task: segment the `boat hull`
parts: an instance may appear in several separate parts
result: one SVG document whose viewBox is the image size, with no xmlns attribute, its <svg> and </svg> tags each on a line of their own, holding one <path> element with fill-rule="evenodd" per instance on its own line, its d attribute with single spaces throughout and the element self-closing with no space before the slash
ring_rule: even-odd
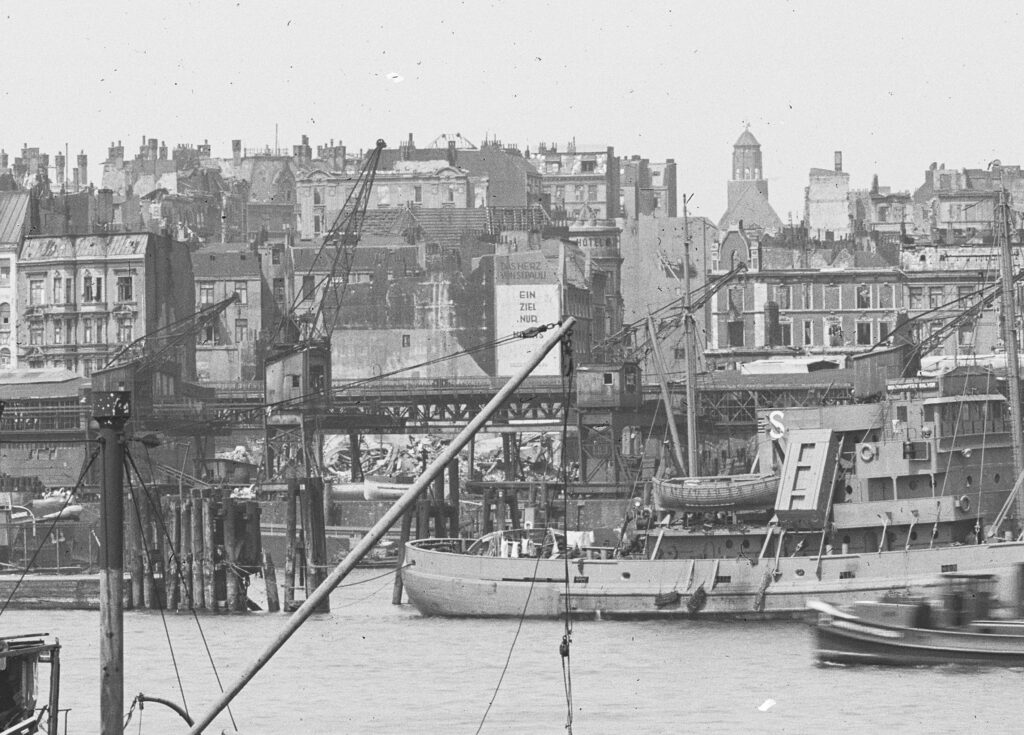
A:
<svg viewBox="0 0 1024 735">
<path fill-rule="evenodd" d="M 910 628 L 881 625 L 836 612 L 821 612 L 815 629 L 817 661 L 824 663 L 859 664 L 898 666 L 943 665 L 947 664 L 978 665 L 1024 666 L 1024 638 L 1019 631 L 1011 635 L 985 631 L 983 622 L 972 629 L 949 630 Z"/>
<path fill-rule="evenodd" d="M 746 558 L 677 560 L 617 559 L 572 559 L 568 565 L 568 586 L 565 559 L 511 558 L 469 555 L 431 549 L 438 542 L 427 540 L 408 543 L 402 579 L 410 601 L 423 615 L 462 617 L 579 617 L 626 618 L 701 617 L 736 619 L 804 618 L 808 601 L 823 598 L 841 605 L 897 589 L 928 590 L 937 586 L 937 575 L 950 571 L 996 571 L 1024 561 L 1024 542 L 890 552 L 823 556 L 819 564 L 815 556 L 763 560 L 758 563 Z"/>
</svg>

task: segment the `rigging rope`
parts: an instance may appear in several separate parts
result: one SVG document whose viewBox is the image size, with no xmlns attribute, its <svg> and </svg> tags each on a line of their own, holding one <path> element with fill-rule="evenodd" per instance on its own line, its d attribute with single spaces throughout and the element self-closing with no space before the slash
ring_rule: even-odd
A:
<svg viewBox="0 0 1024 735">
<path fill-rule="evenodd" d="M 564 632 L 559 648 L 562 663 L 563 679 L 567 708 L 567 713 L 565 727 L 568 733 L 572 733 L 573 710 L 570 650 L 572 639 L 571 593 L 570 580 L 568 532 L 566 534 L 566 552 L 564 556 L 565 580 L 565 601 Z M 565 449 L 567 445 L 569 408 L 572 397 L 573 381 L 575 369 L 570 331 L 562 339 L 562 349 L 565 367 L 562 373 L 564 400 L 562 435 L 563 511 L 564 522 L 567 530 L 568 524 L 568 509 L 569 477 L 568 464 L 565 460 Z"/>
<path fill-rule="evenodd" d="M 58 511 L 53 514 L 53 518 L 45 534 L 43 534 L 40 541 L 31 558 L 26 564 L 14 586 L 0 609 L 0 617 L 5 611 L 24 580 L 26 575 L 34 564 L 46 541 L 51 536 L 62 513 L 68 506 L 80 487 L 86 475 L 102 449 L 98 443 L 90 457 L 83 461 L 83 467 L 73 489 L 68 494 Z"/>
<path fill-rule="evenodd" d="M 186 579 L 182 569 L 179 555 L 173 554 L 175 570 L 182 584 L 189 594 L 189 608 L 194 620 L 212 670 L 219 689 L 223 693 L 223 685 L 208 642 L 197 612 L 192 602 L 193 598 L 191 581 Z M 149 491 L 130 451 L 125 446 L 125 457 L 138 478 L 141 486 L 149 498 Z M 168 540 L 169 546 L 173 551 L 174 546 L 162 513 L 158 511 L 155 515 L 162 534 Z M 233 726 L 237 731 L 237 726 L 229 704 L 227 710 Z"/>
<path fill-rule="evenodd" d="M 146 530 L 142 520 L 138 497 L 132 480 L 131 469 L 126 451 L 124 461 L 125 474 L 127 479 L 129 495 L 139 533 L 139 537 L 148 567 L 152 570 L 155 566 L 146 537 Z M 157 597 L 157 605 L 160 615 L 184 709 L 188 714 L 188 705 L 174 648 L 165 614 L 166 598 L 160 595 L 159 587 L 154 584 L 154 591 Z M 155 508 L 147 489 L 146 494 L 148 503 L 158 518 L 162 515 L 159 508 Z"/>
</svg>

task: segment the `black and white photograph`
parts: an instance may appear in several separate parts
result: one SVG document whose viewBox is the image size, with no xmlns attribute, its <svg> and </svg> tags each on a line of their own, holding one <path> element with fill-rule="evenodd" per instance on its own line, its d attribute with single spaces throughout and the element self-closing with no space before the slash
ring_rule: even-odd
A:
<svg viewBox="0 0 1024 735">
<path fill-rule="evenodd" d="M 167 0 L 161 3 L 3 0 L 0 12 L 0 735 L 296 735 L 573 733 L 1015 732 L 1024 660 L 1024 145 L 1016 80 L 1024 59 L 1024 6 L 1014 2 L 570 1 L 299 2 Z"/>
</svg>

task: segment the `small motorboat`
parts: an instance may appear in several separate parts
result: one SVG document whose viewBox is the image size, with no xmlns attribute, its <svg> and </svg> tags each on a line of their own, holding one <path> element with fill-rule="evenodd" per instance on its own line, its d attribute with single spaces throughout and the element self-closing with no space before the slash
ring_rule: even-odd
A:
<svg viewBox="0 0 1024 735">
<path fill-rule="evenodd" d="M 863 601 L 840 607 L 818 600 L 808 601 L 808 608 L 818 612 L 815 628 L 817 661 L 824 663 L 890 665 L 908 666 L 954 664 L 1024 666 L 1024 620 L 1012 617 L 1021 613 L 1020 600 L 1022 565 L 1016 565 L 1012 587 L 1016 601 L 1008 605 L 999 605 L 995 593 L 1001 579 L 993 573 L 947 573 L 942 575 L 941 593 L 937 600 L 906 594 L 890 594 L 877 601 Z"/>
</svg>

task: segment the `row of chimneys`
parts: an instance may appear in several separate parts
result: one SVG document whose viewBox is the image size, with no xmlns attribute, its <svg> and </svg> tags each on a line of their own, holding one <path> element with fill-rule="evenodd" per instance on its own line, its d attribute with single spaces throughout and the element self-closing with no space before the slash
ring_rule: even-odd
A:
<svg viewBox="0 0 1024 735">
<path fill-rule="evenodd" d="M 16 179 L 21 180 L 30 175 L 48 174 L 50 159 L 48 154 L 40 153 L 39 148 L 30 148 L 24 145 L 22 149 L 22 157 L 14 157 L 12 172 Z M 77 155 L 77 168 L 72 170 L 72 189 L 75 193 L 81 188 L 88 185 L 88 156 L 83 152 Z M 62 152 L 54 155 L 54 182 L 63 187 L 66 182 L 66 157 Z M 8 171 L 10 160 L 5 150 L 0 150 L 0 170 Z"/>
</svg>

